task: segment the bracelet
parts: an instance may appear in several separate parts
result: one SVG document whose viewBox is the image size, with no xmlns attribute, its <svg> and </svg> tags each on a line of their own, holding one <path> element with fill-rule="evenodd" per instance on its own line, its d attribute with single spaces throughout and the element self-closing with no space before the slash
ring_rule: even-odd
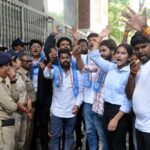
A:
<svg viewBox="0 0 150 150">
<path fill-rule="evenodd" d="M 144 35 L 150 35 L 150 27 L 146 27 L 143 32 Z"/>
<path fill-rule="evenodd" d="M 124 37 L 128 38 L 128 33 L 130 32 L 126 31 L 124 33 Z"/>
<path fill-rule="evenodd" d="M 135 78 L 137 73 L 132 71 L 130 71 L 130 77 L 131 75 L 134 79 Z"/>
<path fill-rule="evenodd" d="M 17 79 L 13 81 L 10 81 L 11 84 L 15 84 L 17 80 Z"/>
<path fill-rule="evenodd" d="M 131 75 L 129 75 L 129 78 L 134 79 L 136 78 Z"/>
</svg>

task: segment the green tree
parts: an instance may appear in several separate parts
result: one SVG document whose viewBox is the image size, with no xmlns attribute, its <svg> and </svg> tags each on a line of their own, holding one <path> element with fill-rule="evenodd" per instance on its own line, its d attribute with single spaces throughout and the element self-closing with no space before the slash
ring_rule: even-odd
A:
<svg viewBox="0 0 150 150">
<path fill-rule="evenodd" d="M 109 12 L 108 15 L 109 24 L 111 25 L 111 33 L 110 37 L 114 39 L 117 43 L 118 44 L 122 41 L 123 33 L 125 24 L 123 23 L 121 15 L 122 9 L 123 11 L 126 7 L 127 6 L 129 5 L 129 0 L 109 0 L 108 11 Z"/>
</svg>

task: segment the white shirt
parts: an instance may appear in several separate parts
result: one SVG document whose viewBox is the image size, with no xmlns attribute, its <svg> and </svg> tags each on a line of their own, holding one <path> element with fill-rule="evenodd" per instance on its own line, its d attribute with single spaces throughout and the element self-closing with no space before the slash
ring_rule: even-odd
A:
<svg viewBox="0 0 150 150">
<path fill-rule="evenodd" d="M 132 101 L 133 99 L 133 109 L 135 113 L 136 117 L 135 126 L 139 131 L 150 133 L 150 59 L 148 62 L 142 65 L 141 66 L 139 71 L 137 75 L 136 82 L 135 90 L 134 91 Z"/>
<path fill-rule="evenodd" d="M 108 60 L 103 59 L 100 55 L 99 50 L 95 50 L 90 53 L 90 58 L 94 61 L 96 65 L 102 69 L 103 71 L 107 72 L 106 78 L 104 84 L 104 93 L 103 97 L 104 101 L 113 104 L 120 105 L 120 109 L 121 111 L 126 113 L 130 112 L 131 108 L 131 101 L 129 101 L 127 97 L 125 92 L 125 88 L 127 83 L 130 71 L 130 67 L 129 65 L 122 67 L 124 68 L 118 69 L 116 64 L 108 61 Z"/>
<path fill-rule="evenodd" d="M 79 92 L 77 97 L 74 96 L 72 84 L 71 79 L 70 69 L 66 74 L 63 70 L 63 82 L 61 86 L 60 87 L 56 87 L 53 81 L 53 94 L 51 108 L 51 112 L 56 116 L 64 118 L 71 118 L 75 116 L 76 115 L 72 113 L 72 108 L 73 110 L 74 105 L 80 106 L 83 100 L 83 88 L 82 77 L 79 71 L 77 71 L 78 78 Z M 47 78 L 53 78 L 54 69 L 48 69 L 47 66 L 44 70 L 44 76 Z"/>
</svg>

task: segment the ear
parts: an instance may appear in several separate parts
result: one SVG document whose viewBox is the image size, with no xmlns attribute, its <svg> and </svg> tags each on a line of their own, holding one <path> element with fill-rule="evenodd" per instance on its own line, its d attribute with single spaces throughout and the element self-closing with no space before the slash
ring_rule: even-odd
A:
<svg viewBox="0 0 150 150">
<path fill-rule="evenodd" d="M 110 50 L 111 52 L 113 56 L 115 54 L 115 50 L 113 49 Z"/>
<path fill-rule="evenodd" d="M 127 61 L 129 64 L 131 61 L 131 56 L 130 56 Z"/>
<path fill-rule="evenodd" d="M 15 66 L 16 63 L 13 59 L 12 61 L 12 65 Z"/>
</svg>

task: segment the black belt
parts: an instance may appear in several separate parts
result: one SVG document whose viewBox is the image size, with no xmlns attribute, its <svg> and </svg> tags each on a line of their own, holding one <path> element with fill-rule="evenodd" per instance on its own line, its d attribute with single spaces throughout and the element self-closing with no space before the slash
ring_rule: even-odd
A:
<svg viewBox="0 0 150 150">
<path fill-rule="evenodd" d="M 104 105 L 109 106 L 114 105 L 112 106 L 120 107 L 122 105 L 112 104 L 108 102 L 104 102 Z"/>
<path fill-rule="evenodd" d="M 1 120 L 2 124 L 1 127 L 8 126 L 14 126 L 15 124 L 15 119 L 9 119 L 5 120 Z"/>
</svg>

